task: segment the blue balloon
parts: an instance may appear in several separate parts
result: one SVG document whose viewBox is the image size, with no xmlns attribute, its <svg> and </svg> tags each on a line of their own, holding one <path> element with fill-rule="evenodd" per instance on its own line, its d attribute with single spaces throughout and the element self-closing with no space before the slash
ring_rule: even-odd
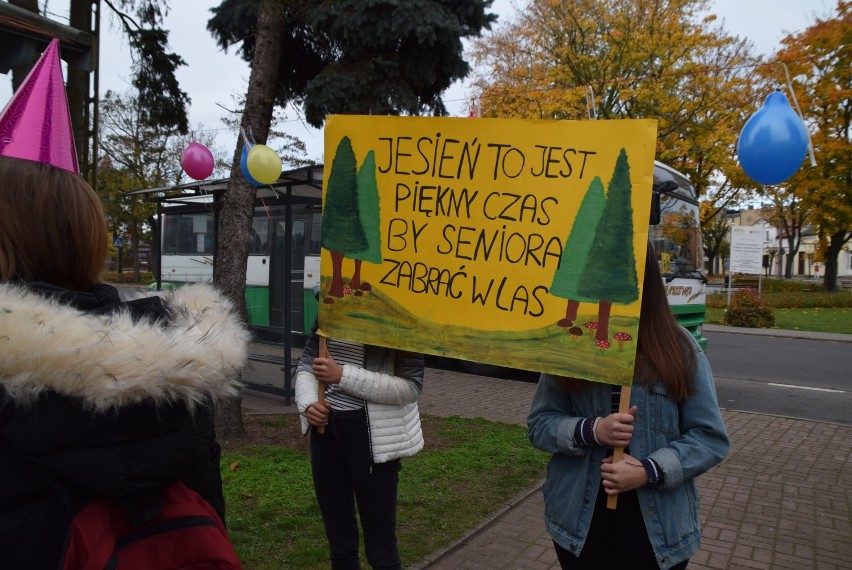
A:
<svg viewBox="0 0 852 570">
<path fill-rule="evenodd" d="M 778 184 L 785 181 L 798 171 L 806 156 L 808 145 L 808 133 L 802 120 L 790 106 L 784 93 L 777 91 L 768 96 L 763 105 L 745 124 L 738 140 L 737 151 L 740 164 L 747 175 L 758 183 L 767 185 Z"/>
<path fill-rule="evenodd" d="M 244 144 L 241 155 L 241 159 L 240 164 L 242 172 L 245 178 L 252 184 L 259 187 L 267 185 L 257 181 L 250 175 L 249 170 L 247 164 L 248 154 L 252 145 Z"/>
</svg>

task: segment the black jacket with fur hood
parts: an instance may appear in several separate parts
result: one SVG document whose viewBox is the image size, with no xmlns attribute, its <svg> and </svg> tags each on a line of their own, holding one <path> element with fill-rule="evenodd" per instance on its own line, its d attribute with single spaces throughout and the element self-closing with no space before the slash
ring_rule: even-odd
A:
<svg viewBox="0 0 852 570">
<path fill-rule="evenodd" d="M 148 493 L 180 480 L 198 492 L 224 515 L 219 463 L 220 452 L 214 434 L 212 404 L 218 399 L 236 394 L 239 387 L 235 379 L 246 361 L 249 335 L 227 300 L 208 285 L 190 286 L 158 296 L 122 303 L 114 288 L 101 284 L 88 293 L 69 292 L 42 283 L 28 285 L 0 284 L 0 553 L 1 566 L 6 569 L 58 568 L 72 516 L 95 495 L 114 497 L 130 508 Z"/>
</svg>

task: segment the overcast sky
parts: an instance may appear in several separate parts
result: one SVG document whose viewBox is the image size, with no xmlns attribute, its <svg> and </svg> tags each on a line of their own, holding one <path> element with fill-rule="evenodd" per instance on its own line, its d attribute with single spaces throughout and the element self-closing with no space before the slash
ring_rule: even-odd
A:
<svg viewBox="0 0 852 570">
<path fill-rule="evenodd" d="M 226 152 L 226 158 L 231 157 L 237 137 L 223 126 L 220 119 L 225 113 L 221 107 L 233 108 L 233 94 L 245 91 L 249 76 L 249 68 L 232 49 L 227 53 L 218 49 L 206 28 L 210 7 L 218 5 L 220 0 L 171 1 L 172 8 L 165 25 L 170 32 L 170 47 L 188 63 L 178 70 L 178 78 L 182 87 L 191 97 L 190 122 L 193 128 L 203 125 L 204 129 L 216 131 L 218 145 Z M 712 11 L 724 20 L 725 27 L 733 34 L 750 39 L 760 53 L 771 53 L 776 50 L 781 39 L 789 33 L 801 31 L 814 22 L 814 17 L 833 14 L 836 0 L 714 0 Z M 130 62 L 129 48 L 113 23 L 103 22 L 102 32 L 100 89 L 102 93 L 109 89 L 124 93 L 129 90 Z M 322 132 L 302 125 L 293 109 L 287 109 L 288 122 L 283 125 L 286 130 L 305 141 L 310 157 L 321 161 L 322 149 Z M 445 102 L 453 115 L 463 116 L 467 97 L 464 85 L 457 84 L 445 94 Z M 514 15 L 514 0 L 495 0 L 491 9 L 503 18 L 512 19 Z M 5 104 L 11 96 L 10 77 L 0 78 L 0 103 Z M 101 6 L 104 14 L 110 12 L 106 6 Z"/>
</svg>

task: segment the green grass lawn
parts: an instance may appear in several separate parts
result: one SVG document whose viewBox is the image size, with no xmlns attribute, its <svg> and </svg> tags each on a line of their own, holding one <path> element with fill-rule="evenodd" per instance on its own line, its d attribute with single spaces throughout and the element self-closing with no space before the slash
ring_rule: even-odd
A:
<svg viewBox="0 0 852 570">
<path fill-rule="evenodd" d="M 775 329 L 852 334 L 852 308 L 844 307 L 842 308 L 812 308 L 796 309 L 778 308 L 774 309 Z M 723 324 L 724 309 L 707 308 L 707 323 L 718 324 Z"/>
<path fill-rule="evenodd" d="M 544 476 L 548 455 L 533 448 L 528 441 L 524 426 L 475 419 L 423 416 L 426 447 L 415 457 L 403 459 L 399 493 L 398 534 L 403 565 L 407 567 L 417 563 L 431 552 L 449 545 L 494 512 L 509 498 L 531 487 Z M 329 567 L 327 545 L 320 515 L 312 487 L 307 440 L 299 435 L 298 415 L 247 418 L 247 423 L 253 422 L 256 434 L 259 421 L 264 437 L 254 439 L 274 444 L 235 446 L 224 443 L 222 470 L 226 501 L 228 530 L 246 570 L 325 569 Z M 369 567 L 364 559 L 362 547 L 362 567 Z"/>
</svg>

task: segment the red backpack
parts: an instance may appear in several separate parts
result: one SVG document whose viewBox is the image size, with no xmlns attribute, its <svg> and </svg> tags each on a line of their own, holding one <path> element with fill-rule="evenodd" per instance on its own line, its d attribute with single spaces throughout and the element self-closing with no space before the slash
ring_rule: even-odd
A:
<svg viewBox="0 0 852 570">
<path fill-rule="evenodd" d="M 165 489 L 162 494 L 162 510 L 151 521 L 135 526 L 123 507 L 102 497 L 92 501 L 73 518 L 62 570 L 225 570 L 242 569 L 239 559 L 229 539 L 223 524 L 214 508 L 197 493 L 179 482 Z"/>
</svg>

